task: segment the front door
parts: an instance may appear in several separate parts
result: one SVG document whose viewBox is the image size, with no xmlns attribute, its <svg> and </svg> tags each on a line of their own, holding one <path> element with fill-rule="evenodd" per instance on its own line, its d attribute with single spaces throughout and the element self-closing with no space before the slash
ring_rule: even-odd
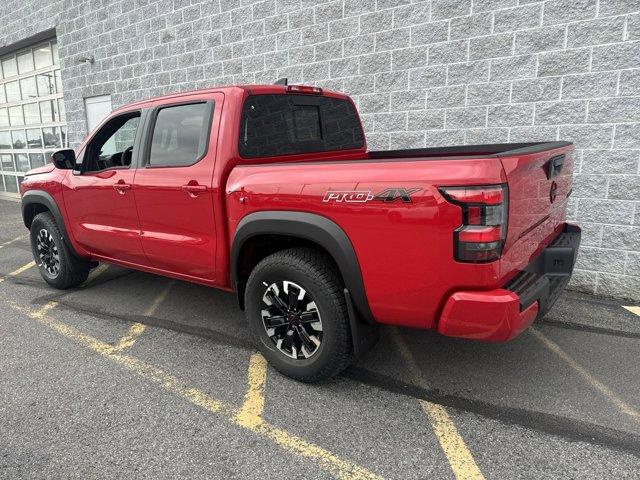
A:
<svg viewBox="0 0 640 480">
<path fill-rule="evenodd" d="M 136 202 L 141 226 L 141 239 L 143 248 L 152 265 L 164 271 L 210 281 L 215 277 L 215 252 L 216 248 L 214 198 L 212 188 L 219 121 L 224 95 L 208 93 L 185 97 L 172 104 L 158 104 L 150 114 L 147 147 L 135 179 Z"/>
<path fill-rule="evenodd" d="M 65 205 L 70 221 L 70 229 L 77 242 L 93 254 L 135 264 L 144 265 L 148 263 L 143 253 L 140 238 L 140 227 L 135 202 L 133 188 L 135 170 L 132 166 L 132 160 L 137 154 L 137 145 L 135 141 L 141 117 L 141 111 L 133 111 L 115 117 L 106 122 L 96 133 L 78 156 L 81 163 L 77 170 L 66 176 L 63 193 Z"/>
</svg>

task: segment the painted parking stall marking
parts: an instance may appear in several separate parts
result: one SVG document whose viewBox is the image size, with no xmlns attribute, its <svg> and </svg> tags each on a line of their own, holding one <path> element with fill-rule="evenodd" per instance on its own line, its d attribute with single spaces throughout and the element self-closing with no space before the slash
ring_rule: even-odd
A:
<svg viewBox="0 0 640 480">
<path fill-rule="evenodd" d="M 25 235 L 24 235 L 19 237 L 18 237 L 0 244 L 0 249 L 1 249 L 7 246 L 25 239 L 29 236 Z"/>
<path fill-rule="evenodd" d="M 12 277 L 14 277 L 26 271 L 35 266 L 35 263 L 36 262 L 32 261 L 27 264 L 11 272 L 4 277 L 0 277 L 0 283 L 4 282 L 7 278 Z"/>
<path fill-rule="evenodd" d="M 381 477 L 361 466 L 343 459 L 323 448 L 264 421 L 256 412 L 260 411 L 261 394 L 265 369 L 257 358 L 252 357 L 249 390 L 247 394 L 244 407 L 239 410 L 232 406 L 222 402 L 199 389 L 190 386 L 180 379 L 163 370 L 137 358 L 118 351 L 112 346 L 80 331 L 74 327 L 53 318 L 48 314 L 57 307 L 57 302 L 49 302 L 38 310 L 34 310 L 21 306 L 15 302 L 9 301 L 8 306 L 14 310 L 22 313 L 48 327 L 60 334 L 86 347 L 124 368 L 158 385 L 166 391 L 184 398 L 193 404 L 212 413 L 220 414 L 223 418 L 238 426 L 270 440 L 285 450 L 303 457 L 316 461 L 319 466 L 338 478 L 348 480 L 357 480 L 380 479 Z"/>
<path fill-rule="evenodd" d="M 535 328 L 531 328 L 530 331 L 544 346 L 559 357 L 586 380 L 592 387 L 603 395 L 623 413 L 631 418 L 636 422 L 640 423 L 640 413 L 620 397 L 568 354 L 558 345 Z"/>
<path fill-rule="evenodd" d="M 640 306 L 623 306 L 623 308 L 636 315 L 640 316 Z"/>
<path fill-rule="evenodd" d="M 427 416 L 457 480 L 483 480 L 484 477 L 474 459 L 472 454 L 457 429 L 454 423 L 443 406 L 424 400 L 419 400 L 420 405 Z M 428 384 L 424 380 L 421 372 L 408 346 L 397 329 L 392 329 L 394 341 L 415 383 L 424 388 L 428 388 Z"/>
<path fill-rule="evenodd" d="M 113 347 L 115 352 L 121 352 L 132 347 L 138 338 L 143 334 L 146 329 L 146 325 L 136 322 L 129 329 L 126 335 L 121 338 Z M 174 283 L 174 281 L 170 281 L 162 290 L 142 315 L 149 317 L 154 315 L 158 308 L 165 299 Z"/>
</svg>

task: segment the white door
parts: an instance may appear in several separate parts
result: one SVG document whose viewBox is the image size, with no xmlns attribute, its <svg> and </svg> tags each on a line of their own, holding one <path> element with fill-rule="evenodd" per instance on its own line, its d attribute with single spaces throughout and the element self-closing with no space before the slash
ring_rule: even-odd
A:
<svg viewBox="0 0 640 480">
<path fill-rule="evenodd" d="M 110 114 L 112 110 L 111 97 L 110 95 L 100 95 L 102 96 L 89 97 L 85 98 L 85 106 L 87 125 L 87 130 L 90 134 L 100 122 Z"/>
</svg>

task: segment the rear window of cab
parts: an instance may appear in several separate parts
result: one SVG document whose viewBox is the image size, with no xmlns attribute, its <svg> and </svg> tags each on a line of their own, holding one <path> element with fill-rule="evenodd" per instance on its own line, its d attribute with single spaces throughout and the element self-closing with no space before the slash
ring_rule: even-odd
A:
<svg viewBox="0 0 640 480">
<path fill-rule="evenodd" d="M 244 103 L 240 127 L 239 152 L 241 157 L 246 158 L 265 157 L 363 148 L 364 144 L 364 136 L 357 112 L 349 100 L 322 96 L 290 94 L 249 95 Z"/>
</svg>

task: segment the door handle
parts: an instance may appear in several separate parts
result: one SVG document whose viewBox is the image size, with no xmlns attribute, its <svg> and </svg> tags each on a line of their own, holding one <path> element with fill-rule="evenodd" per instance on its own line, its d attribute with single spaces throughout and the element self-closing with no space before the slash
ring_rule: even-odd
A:
<svg viewBox="0 0 640 480">
<path fill-rule="evenodd" d="M 208 188 L 206 185 L 190 184 L 192 183 L 185 185 L 182 186 L 182 190 L 186 192 L 191 196 L 195 196 L 199 193 L 207 192 Z"/>
<path fill-rule="evenodd" d="M 562 169 L 565 159 L 565 155 L 563 154 L 550 158 L 545 164 L 545 171 L 549 180 L 554 177 L 560 173 Z"/>
<path fill-rule="evenodd" d="M 119 182 L 113 185 L 114 189 L 120 194 L 124 194 L 126 190 L 130 190 L 132 186 L 131 185 L 124 182 L 125 181 L 120 180 Z"/>
</svg>

